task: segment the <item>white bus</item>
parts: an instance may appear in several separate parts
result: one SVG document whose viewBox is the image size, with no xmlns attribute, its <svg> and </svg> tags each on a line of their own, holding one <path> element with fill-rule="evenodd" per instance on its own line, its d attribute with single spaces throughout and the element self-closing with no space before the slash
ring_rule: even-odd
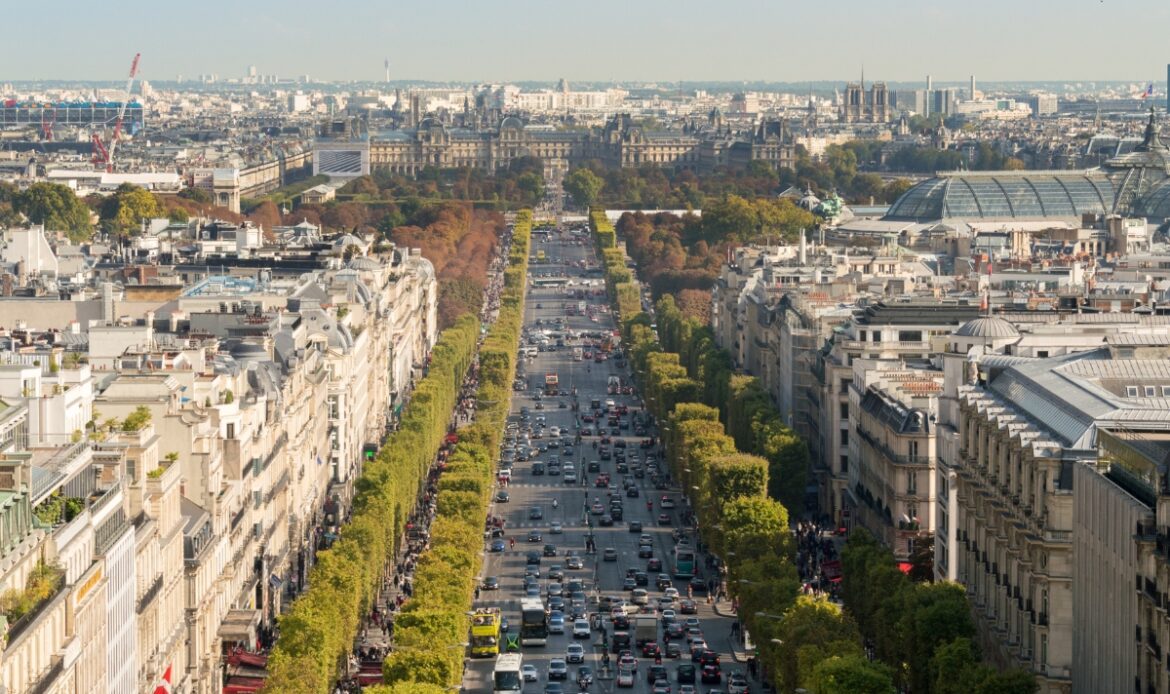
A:
<svg viewBox="0 0 1170 694">
<path fill-rule="evenodd" d="M 522 657 L 520 653 L 506 653 L 498 655 L 493 674 L 493 692 L 499 693 L 504 692 L 519 692 L 523 691 L 522 662 Z"/>
</svg>

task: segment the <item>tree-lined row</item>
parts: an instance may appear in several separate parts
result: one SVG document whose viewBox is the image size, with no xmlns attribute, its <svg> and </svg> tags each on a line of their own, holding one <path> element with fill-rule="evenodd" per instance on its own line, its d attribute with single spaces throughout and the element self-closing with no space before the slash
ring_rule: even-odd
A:
<svg viewBox="0 0 1170 694">
<path fill-rule="evenodd" d="M 317 562 L 308 575 L 308 589 L 293 602 L 288 612 L 279 618 L 279 636 L 268 663 L 269 675 L 265 692 L 317 694 L 330 691 L 353 648 L 364 615 L 369 612 L 380 589 L 385 568 L 397 553 L 409 516 L 420 500 L 431 464 L 447 433 L 447 426 L 463 380 L 475 352 L 480 323 L 469 315 L 444 332 L 432 352 L 427 374 L 415 387 L 399 428 L 367 465 L 357 483 L 351 521 L 340 530 L 340 537 L 331 548 L 317 553 Z"/>
<path fill-rule="evenodd" d="M 649 410 L 664 423 L 663 436 L 671 472 L 687 494 L 709 549 L 726 562 L 728 590 L 739 601 L 739 614 L 759 645 L 759 657 L 765 671 L 781 691 L 791 691 L 801 685 L 814 694 L 890 694 L 894 689 L 889 671 L 862 658 L 860 634 L 850 620 L 831 602 L 799 596 L 800 581 L 794 562 L 795 550 L 786 506 L 768 495 L 770 470 L 784 469 L 768 459 L 744 453 L 736 438 L 754 444 L 756 437 L 747 435 L 764 419 L 748 398 L 721 413 L 730 425 L 725 429 L 719 408 L 698 401 L 751 392 L 740 384 L 731 384 L 730 362 L 715 350 L 702 351 L 692 345 L 688 357 L 696 363 L 693 370 L 684 365 L 679 353 L 664 351 L 645 313 L 622 301 L 621 289 L 633 282 L 616 282 L 607 276 L 611 297 L 620 316 L 626 346 Z M 670 334 L 672 342 L 691 344 L 678 335 L 684 329 L 693 331 L 694 326 L 681 322 L 672 303 L 660 301 L 659 335 Z M 834 651 L 817 645 L 829 637 L 852 646 L 847 660 Z M 600 246 L 613 242 L 595 214 L 593 222 Z M 799 660 L 797 646 L 812 645 Z M 609 261 L 606 269 L 626 266 Z"/>
<path fill-rule="evenodd" d="M 1021 670 L 998 671 L 982 662 L 975 641 L 976 631 L 966 593 L 961 585 L 951 582 L 914 582 L 900 570 L 890 552 L 867 532 L 854 530 L 842 554 L 843 574 L 842 595 L 864 636 L 873 644 L 876 657 L 890 667 L 899 685 L 912 692 L 931 692 L 935 694 L 1028 694 L 1038 691 L 1038 684 L 1030 674 Z"/>
<path fill-rule="evenodd" d="M 368 691 L 401 693 L 440 690 L 459 685 L 462 675 L 462 664 L 476 579 L 482 567 L 482 533 L 493 488 L 495 454 L 500 445 L 509 409 L 524 311 L 525 282 L 531 227 L 531 214 L 525 210 L 518 215 L 508 260 L 499 316 L 486 335 L 479 349 L 479 375 L 475 423 L 460 430 L 460 438 L 439 481 L 436 515 L 432 525 L 429 549 L 420 556 L 415 569 L 414 594 L 395 621 L 394 648 L 383 664 L 384 686 Z"/>
</svg>

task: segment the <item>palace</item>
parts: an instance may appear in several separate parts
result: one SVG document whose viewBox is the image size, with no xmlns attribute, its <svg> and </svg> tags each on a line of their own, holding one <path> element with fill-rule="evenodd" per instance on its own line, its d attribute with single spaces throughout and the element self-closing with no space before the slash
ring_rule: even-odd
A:
<svg viewBox="0 0 1170 694">
<path fill-rule="evenodd" d="M 790 134 L 781 121 L 762 121 L 753 129 L 736 131 L 723 124 L 722 115 L 715 109 L 702 126 L 689 124 L 678 130 L 649 130 L 626 114 L 616 115 L 600 130 L 558 130 L 526 125 L 517 117 L 507 116 L 493 129 L 450 128 L 435 118 L 424 118 L 416 128 L 388 131 L 372 136 L 369 145 L 369 169 L 412 175 L 426 167 L 450 168 L 467 167 L 493 170 L 506 167 L 517 158 L 532 156 L 547 160 L 564 160 L 573 166 L 594 158 L 613 168 L 636 167 L 647 165 L 680 169 L 711 170 L 720 167 L 746 167 L 751 161 L 762 161 L 774 169 L 791 167 L 796 155 Z"/>
</svg>

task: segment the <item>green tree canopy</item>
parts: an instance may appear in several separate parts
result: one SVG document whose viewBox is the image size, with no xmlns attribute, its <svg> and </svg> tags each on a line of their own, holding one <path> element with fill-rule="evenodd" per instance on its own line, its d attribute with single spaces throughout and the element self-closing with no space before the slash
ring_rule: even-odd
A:
<svg viewBox="0 0 1170 694">
<path fill-rule="evenodd" d="M 92 232 L 89 210 L 69 187 L 60 184 L 39 182 L 33 184 L 25 191 L 16 195 L 13 201 L 13 209 L 28 218 L 31 223 L 43 225 L 48 232 L 63 231 L 75 242 L 87 239 Z"/>
<path fill-rule="evenodd" d="M 166 216 L 158 199 L 154 194 L 143 188 L 129 184 L 122 184 L 115 193 L 102 204 L 101 218 L 103 225 L 110 230 L 121 235 L 135 236 L 141 232 L 142 220 Z"/>
<path fill-rule="evenodd" d="M 566 175 L 563 184 L 565 191 L 569 193 L 575 204 L 584 209 L 588 209 L 596 202 L 605 182 L 588 168 L 579 168 Z"/>
</svg>

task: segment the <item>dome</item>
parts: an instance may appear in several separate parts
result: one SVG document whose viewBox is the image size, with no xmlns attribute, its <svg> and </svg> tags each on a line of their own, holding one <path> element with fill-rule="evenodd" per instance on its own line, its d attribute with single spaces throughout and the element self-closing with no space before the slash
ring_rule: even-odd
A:
<svg viewBox="0 0 1170 694">
<path fill-rule="evenodd" d="M 807 188 L 804 196 L 802 196 L 797 203 L 798 206 L 810 212 L 814 211 L 821 203 L 821 200 L 815 196 L 811 188 Z"/>
<path fill-rule="evenodd" d="M 981 317 L 969 321 L 960 327 L 953 335 L 963 337 L 998 339 L 1019 337 L 1020 334 L 1013 324 L 1006 320 L 994 317 Z"/>
<path fill-rule="evenodd" d="M 500 126 L 501 130 L 508 128 L 517 129 L 523 129 L 524 127 L 523 122 L 518 118 L 514 116 L 508 116 L 503 119 Z"/>
<path fill-rule="evenodd" d="M 1084 213 L 1102 214 L 1113 210 L 1115 191 L 1112 182 L 1100 171 L 1058 173 L 998 171 L 942 174 L 914 185 L 891 206 L 884 219 L 925 223 L 951 219 L 970 220 L 1047 219 L 1051 218 L 1080 219 Z"/>
<path fill-rule="evenodd" d="M 349 269 L 360 271 L 376 271 L 382 268 L 381 264 L 372 258 L 365 256 L 359 256 L 352 259 L 348 265 Z"/>
</svg>

